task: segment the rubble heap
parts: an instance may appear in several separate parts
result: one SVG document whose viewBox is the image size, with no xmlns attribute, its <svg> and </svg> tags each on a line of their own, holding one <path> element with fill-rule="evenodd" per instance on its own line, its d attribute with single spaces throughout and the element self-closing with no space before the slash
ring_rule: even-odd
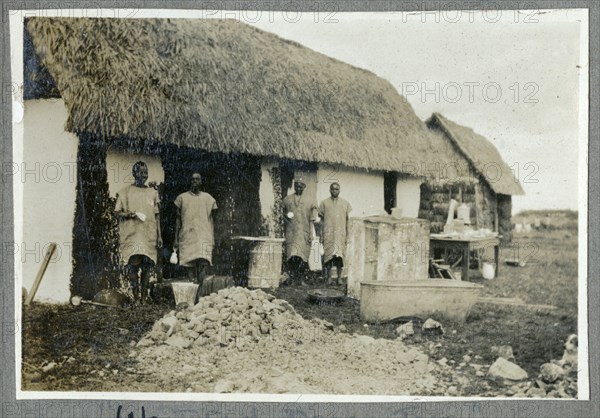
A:
<svg viewBox="0 0 600 418">
<path fill-rule="evenodd" d="M 279 339 L 292 345 L 299 341 L 314 340 L 332 337 L 335 333 L 333 324 L 319 319 L 306 320 L 299 315 L 289 303 L 261 290 L 252 291 L 241 287 L 221 289 L 218 293 L 201 298 L 199 303 L 191 307 L 187 306 L 177 311 L 173 310 L 155 323 L 151 331 L 138 342 L 137 347 L 165 344 L 186 349 L 197 346 L 235 347 L 241 351 L 251 349 L 262 339 L 274 340 Z"/>
<path fill-rule="evenodd" d="M 140 340 L 129 356 L 136 361 L 135 373 L 139 376 L 138 385 L 147 384 L 149 388 L 181 392 L 315 393 L 362 394 L 430 394 L 442 391 L 447 382 L 436 375 L 438 367 L 421 349 L 407 346 L 400 340 L 377 339 L 364 335 L 349 335 L 342 325 L 338 327 L 321 319 L 305 319 L 287 302 L 260 290 L 250 290 L 243 288 L 228 288 L 202 298 L 198 304 L 170 312 L 155 323 L 151 331 Z"/>
</svg>

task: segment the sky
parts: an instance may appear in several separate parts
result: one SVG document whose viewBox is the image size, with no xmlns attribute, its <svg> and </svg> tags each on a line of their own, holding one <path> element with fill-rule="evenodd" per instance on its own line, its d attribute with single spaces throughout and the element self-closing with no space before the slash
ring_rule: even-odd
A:
<svg viewBox="0 0 600 418">
<path fill-rule="evenodd" d="M 418 116 L 425 121 L 435 111 L 458 123 L 470 127 L 493 143 L 509 166 L 514 169 L 527 195 L 513 197 L 513 214 L 525 209 L 578 209 L 578 192 L 587 192 L 583 187 L 578 187 L 579 116 L 580 96 L 588 94 L 579 87 L 588 69 L 587 55 L 581 53 L 582 22 L 587 23 L 587 16 L 583 11 L 563 10 L 536 14 L 527 11 L 449 12 L 436 14 L 380 13 L 324 13 L 284 14 L 280 12 L 238 18 L 263 30 L 268 31 L 355 66 L 369 70 L 390 82 L 409 102 Z"/>
</svg>

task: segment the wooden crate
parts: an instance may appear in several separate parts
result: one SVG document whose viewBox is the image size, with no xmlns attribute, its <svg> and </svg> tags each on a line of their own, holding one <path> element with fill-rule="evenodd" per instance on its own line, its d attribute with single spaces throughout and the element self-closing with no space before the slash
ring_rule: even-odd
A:
<svg viewBox="0 0 600 418">
<path fill-rule="evenodd" d="M 360 283 L 364 281 L 404 281 L 423 280 L 428 278 L 429 260 L 429 232 L 430 226 L 428 221 L 415 218 L 403 218 L 397 219 L 390 216 L 381 216 L 365 218 L 351 218 L 350 222 L 347 248 L 345 261 L 348 277 L 348 295 L 360 300 Z"/>
</svg>

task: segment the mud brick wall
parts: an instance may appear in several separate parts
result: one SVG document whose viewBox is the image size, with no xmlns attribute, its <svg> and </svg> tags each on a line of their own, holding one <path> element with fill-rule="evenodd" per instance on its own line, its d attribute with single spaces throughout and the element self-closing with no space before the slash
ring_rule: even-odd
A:
<svg viewBox="0 0 600 418">
<path fill-rule="evenodd" d="M 477 219 L 476 226 L 479 228 L 487 228 L 491 230 L 495 230 L 495 222 L 497 211 L 497 198 L 495 193 L 494 193 L 486 182 L 480 182 L 477 186 L 476 203 Z"/>
<path fill-rule="evenodd" d="M 477 183 L 469 182 L 425 182 L 421 184 L 421 194 L 419 212 L 419 218 L 430 221 L 432 234 L 442 232 L 447 218 L 449 204 L 452 197 L 456 199 L 460 189 L 462 192 L 462 200 L 470 206 L 471 210 L 471 222 L 477 223 L 477 214 L 479 211 L 476 204 L 477 198 Z"/>
<path fill-rule="evenodd" d="M 498 194 L 498 233 L 502 236 L 501 240 L 501 244 L 506 244 L 512 242 L 512 223 L 511 219 L 512 209 L 512 196 L 506 195 Z"/>
</svg>

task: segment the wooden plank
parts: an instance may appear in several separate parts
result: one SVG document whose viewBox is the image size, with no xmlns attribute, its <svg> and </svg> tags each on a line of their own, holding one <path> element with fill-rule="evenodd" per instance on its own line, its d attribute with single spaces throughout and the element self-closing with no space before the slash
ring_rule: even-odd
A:
<svg viewBox="0 0 600 418">
<path fill-rule="evenodd" d="M 24 305 L 28 307 L 33 300 L 50 261 L 56 249 L 57 243 L 51 243 L 46 253 L 35 280 L 27 298 L 26 299 Z"/>
<path fill-rule="evenodd" d="M 477 301 L 483 303 L 488 303 L 509 304 L 524 304 L 525 302 L 518 298 L 510 298 L 488 297 L 479 297 L 478 296 Z"/>
<path fill-rule="evenodd" d="M 533 309 L 542 309 L 553 310 L 558 309 L 554 306 L 550 305 L 528 304 L 520 299 L 516 298 L 505 298 L 483 297 L 478 297 L 475 303 L 483 303 L 500 305 L 515 306 L 520 306 Z"/>
<path fill-rule="evenodd" d="M 97 306 L 106 307 L 115 307 L 112 305 L 110 305 L 102 303 L 86 300 L 81 300 L 81 303 L 86 304 Z"/>
</svg>

